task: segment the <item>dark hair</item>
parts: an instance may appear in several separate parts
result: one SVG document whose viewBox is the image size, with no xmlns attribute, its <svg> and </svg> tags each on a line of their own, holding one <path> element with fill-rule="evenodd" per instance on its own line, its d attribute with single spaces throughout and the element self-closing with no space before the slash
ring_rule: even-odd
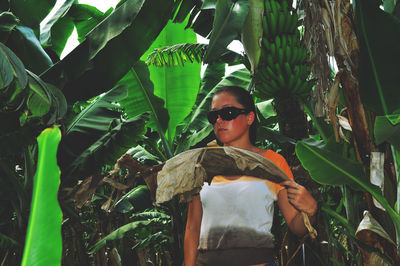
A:
<svg viewBox="0 0 400 266">
<path fill-rule="evenodd" d="M 254 145 L 255 145 L 256 139 L 256 133 L 258 124 L 257 115 L 253 98 L 249 92 L 243 88 L 238 86 L 223 86 L 215 90 L 214 96 L 223 93 L 228 93 L 235 97 L 236 101 L 240 104 L 247 110 L 250 112 L 254 112 L 255 118 L 251 126 L 250 125 L 249 134 L 250 142 Z"/>
</svg>

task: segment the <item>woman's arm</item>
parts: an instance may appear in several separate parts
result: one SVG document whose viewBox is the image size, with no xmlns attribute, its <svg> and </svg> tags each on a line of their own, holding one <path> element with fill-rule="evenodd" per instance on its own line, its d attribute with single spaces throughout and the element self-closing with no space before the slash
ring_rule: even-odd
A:
<svg viewBox="0 0 400 266">
<path fill-rule="evenodd" d="M 202 217 L 202 204 L 200 200 L 200 196 L 196 194 L 188 204 L 188 208 L 186 228 L 185 232 L 184 245 L 184 256 L 185 266 L 194 266 L 196 258 L 197 253 L 197 249 L 199 241 L 200 229 Z"/>
<path fill-rule="evenodd" d="M 315 223 L 315 216 L 317 212 L 317 203 L 310 193 L 308 192 L 306 188 L 298 184 L 293 181 L 285 181 L 280 184 L 287 188 L 281 190 L 278 194 L 278 205 L 281 211 L 290 230 L 295 234 L 299 236 L 302 236 L 308 232 L 308 231 L 304 224 L 303 218 L 300 212 L 301 211 L 305 212 L 309 217 L 311 224 Z"/>
</svg>

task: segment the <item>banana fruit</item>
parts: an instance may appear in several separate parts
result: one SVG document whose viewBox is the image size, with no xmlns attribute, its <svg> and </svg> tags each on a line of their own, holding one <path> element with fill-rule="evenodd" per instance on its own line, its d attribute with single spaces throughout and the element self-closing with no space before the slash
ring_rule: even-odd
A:
<svg viewBox="0 0 400 266">
<path fill-rule="evenodd" d="M 263 98 L 290 97 L 308 97 L 315 82 L 308 80 L 310 74 L 306 64 L 307 54 L 305 47 L 300 38 L 300 33 L 298 27 L 298 22 L 299 18 L 296 11 L 292 8 L 293 0 L 261 0 L 263 3 L 264 11 L 261 23 L 263 32 L 259 42 L 261 50 L 261 57 L 254 75 L 255 83 L 255 93 Z"/>
</svg>

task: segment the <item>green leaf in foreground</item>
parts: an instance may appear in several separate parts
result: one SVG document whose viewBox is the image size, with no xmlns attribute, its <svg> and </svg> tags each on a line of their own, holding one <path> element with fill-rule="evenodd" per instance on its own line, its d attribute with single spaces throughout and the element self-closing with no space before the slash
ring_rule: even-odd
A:
<svg viewBox="0 0 400 266">
<path fill-rule="evenodd" d="M 378 145 L 385 141 L 386 141 L 393 145 L 396 149 L 400 150 L 400 123 L 394 124 L 392 123 L 396 121 L 397 121 L 400 116 L 398 113 L 397 115 L 385 116 L 377 116 L 375 121 L 374 132 L 375 140 Z"/>
<path fill-rule="evenodd" d="M 356 184 L 364 190 L 368 192 L 383 206 L 390 216 L 396 228 L 397 238 L 398 240 L 400 236 L 400 217 L 389 204 L 386 198 L 382 194 L 380 190 L 377 186 L 371 184 L 364 173 L 361 164 L 342 157 L 337 154 L 327 150 L 318 142 L 308 140 L 298 141 L 296 145 L 296 154 L 303 166 L 310 174 L 315 181 L 324 184 L 336 185 L 351 184 Z"/>
<path fill-rule="evenodd" d="M 328 150 L 319 142 L 312 139 L 300 141 L 296 143 L 296 153 L 304 167 L 309 171 L 312 178 L 317 182 L 323 184 L 336 185 L 353 184 L 361 182 L 365 183 L 369 183 L 367 177 L 364 172 L 361 164 L 355 161 L 344 158 L 336 153 Z"/>
<path fill-rule="evenodd" d="M 37 139 L 39 147 L 38 152 L 38 157 L 37 170 L 35 175 L 30 215 L 22 263 L 23 266 L 28 265 L 30 266 L 35 265 L 61 265 L 62 247 L 61 228 L 62 218 L 62 214 L 57 197 L 60 181 L 60 171 L 57 164 L 56 154 L 58 145 L 61 139 L 61 133 L 58 127 L 53 127 L 44 130 Z"/>
</svg>

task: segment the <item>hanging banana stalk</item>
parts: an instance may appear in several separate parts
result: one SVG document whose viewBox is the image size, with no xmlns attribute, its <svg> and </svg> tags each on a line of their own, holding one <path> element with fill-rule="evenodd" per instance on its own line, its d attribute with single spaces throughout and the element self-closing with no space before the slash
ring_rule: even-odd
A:
<svg viewBox="0 0 400 266">
<path fill-rule="evenodd" d="M 242 40 L 252 68 L 252 74 L 255 81 L 256 95 L 264 99 L 268 98 L 291 97 L 296 99 L 307 97 L 309 94 L 314 82 L 307 80 L 309 73 L 306 64 L 307 53 L 303 43 L 301 42 L 298 27 L 298 16 L 296 11 L 292 9 L 293 0 L 254 0 L 250 2 L 250 12 L 246 20 L 249 24 L 253 22 L 253 26 L 245 24 L 242 34 Z M 262 35 L 259 34 L 259 19 L 260 13 L 263 13 L 261 20 Z M 264 6 L 264 10 L 260 11 L 260 6 Z M 246 34 L 248 38 L 246 43 Z"/>
</svg>

